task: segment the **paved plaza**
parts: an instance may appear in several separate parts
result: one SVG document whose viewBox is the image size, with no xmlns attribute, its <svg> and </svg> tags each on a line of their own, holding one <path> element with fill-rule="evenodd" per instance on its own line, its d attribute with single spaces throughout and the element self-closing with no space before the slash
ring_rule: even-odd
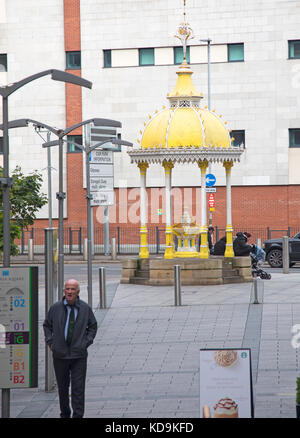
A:
<svg viewBox="0 0 300 438">
<path fill-rule="evenodd" d="M 170 286 L 160 287 L 120 284 L 120 264 L 107 267 L 107 309 L 99 309 L 98 267 L 107 265 L 93 264 L 93 307 L 100 326 L 94 343 L 89 349 L 85 418 L 199 418 L 199 350 L 203 348 L 251 348 L 255 418 L 296 418 L 295 397 L 296 377 L 300 374 L 299 349 L 292 346 L 292 327 L 300 322 L 300 286 L 298 269 L 290 270 L 289 274 L 271 270 L 272 280 L 260 282 L 258 297 L 259 304 L 254 304 L 253 285 L 249 283 L 212 286 L 182 286 L 182 306 L 174 306 L 174 288 Z M 40 277 L 39 352 L 39 387 L 34 389 L 11 390 L 11 418 L 59 418 L 59 405 L 57 391 L 45 392 L 45 348 L 42 327 L 44 316 L 44 286 L 42 273 Z M 81 282 L 81 298 L 87 301 L 87 286 L 83 268 L 79 263 L 77 275 Z"/>
</svg>

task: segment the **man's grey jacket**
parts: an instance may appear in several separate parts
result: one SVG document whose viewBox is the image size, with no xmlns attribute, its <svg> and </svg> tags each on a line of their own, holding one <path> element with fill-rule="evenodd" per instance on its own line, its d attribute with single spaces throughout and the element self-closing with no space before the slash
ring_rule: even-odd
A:
<svg viewBox="0 0 300 438">
<path fill-rule="evenodd" d="M 50 307 L 43 325 L 44 332 L 47 345 L 52 345 L 52 349 L 53 357 L 59 359 L 75 359 L 85 357 L 87 356 L 87 347 L 92 344 L 97 332 L 97 322 L 90 306 L 85 302 L 77 298 L 75 305 L 78 311 L 75 322 L 72 340 L 70 345 L 67 344 L 65 340 L 65 328 L 67 317 L 67 308 L 63 298 Z"/>
</svg>

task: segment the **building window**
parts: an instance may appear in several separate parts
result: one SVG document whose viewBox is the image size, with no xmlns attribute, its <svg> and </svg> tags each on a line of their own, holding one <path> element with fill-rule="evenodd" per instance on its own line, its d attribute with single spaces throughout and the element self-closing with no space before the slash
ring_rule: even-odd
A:
<svg viewBox="0 0 300 438">
<path fill-rule="evenodd" d="M 245 131 L 243 130 L 232 130 L 230 134 L 231 138 L 233 138 L 234 139 L 231 144 L 235 147 L 244 147 L 245 149 Z"/>
<path fill-rule="evenodd" d="M 294 147 L 300 147 L 300 129 L 289 129 L 289 147 L 293 148 Z"/>
<path fill-rule="evenodd" d="M 82 145 L 82 135 L 68 135 L 67 138 L 68 142 L 67 145 L 67 149 L 68 153 L 79 153 L 83 151 L 78 147 L 75 144 Z"/>
<path fill-rule="evenodd" d="M 104 62 L 104 68 L 111 68 L 111 50 L 103 50 Z"/>
<path fill-rule="evenodd" d="M 229 44 L 227 45 L 228 49 L 228 62 L 237 62 L 244 61 L 244 44 L 242 43 L 238 43 L 240 44 Z"/>
<path fill-rule="evenodd" d="M 289 59 L 299 59 L 300 57 L 300 40 L 294 40 L 292 41 L 288 41 L 289 49 Z"/>
<path fill-rule="evenodd" d="M 0 54 L 0 72 L 7 72 L 7 54 Z"/>
<path fill-rule="evenodd" d="M 81 69 L 81 52 L 79 51 L 74 51 L 72 52 L 66 52 L 66 68 L 69 69 Z"/>
<path fill-rule="evenodd" d="M 183 61 L 183 47 L 181 47 L 177 46 L 179 47 L 174 47 L 174 64 L 181 64 Z M 187 47 L 186 52 L 186 62 L 189 63 L 190 63 L 190 47 Z"/>
<path fill-rule="evenodd" d="M 144 49 L 139 49 L 139 65 L 142 66 L 150 65 L 154 65 L 154 48 L 142 48 Z"/>
</svg>

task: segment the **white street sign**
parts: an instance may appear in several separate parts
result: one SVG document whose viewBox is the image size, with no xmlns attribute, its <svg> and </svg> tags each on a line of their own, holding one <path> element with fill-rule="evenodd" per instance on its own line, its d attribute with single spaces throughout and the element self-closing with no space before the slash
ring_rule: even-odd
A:
<svg viewBox="0 0 300 438">
<path fill-rule="evenodd" d="M 114 175 L 114 169 L 113 164 L 90 164 L 90 176 L 91 178 L 96 177 L 106 177 L 108 176 L 113 177 Z"/>
<path fill-rule="evenodd" d="M 100 150 L 96 149 L 90 152 L 90 163 L 107 164 L 113 164 L 113 153 L 112 151 Z"/>
<path fill-rule="evenodd" d="M 91 177 L 90 180 L 90 190 L 91 192 L 108 191 L 113 191 L 114 189 L 114 181 L 113 177 Z"/>
<path fill-rule="evenodd" d="M 94 192 L 92 193 L 91 206 L 101 206 L 114 205 L 114 191 L 103 191 L 101 192 Z"/>
</svg>

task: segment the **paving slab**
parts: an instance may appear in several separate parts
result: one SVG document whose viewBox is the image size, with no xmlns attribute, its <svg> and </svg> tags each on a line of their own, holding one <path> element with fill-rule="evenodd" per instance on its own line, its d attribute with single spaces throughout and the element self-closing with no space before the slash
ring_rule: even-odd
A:
<svg viewBox="0 0 300 438">
<path fill-rule="evenodd" d="M 159 287 L 122 284 L 115 278 L 107 278 L 108 309 L 99 309 L 99 295 L 95 286 L 93 297 L 94 309 L 99 325 L 99 329 L 94 343 L 89 349 L 85 418 L 199 418 L 199 350 L 203 348 L 251 348 L 252 359 L 255 418 L 295 418 L 295 392 L 296 378 L 300 373 L 300 349 L 292 347 L 292 326 L 300 323 L 300 288 L 298 271 L 287 274 L 272 271 L 272 280 L 261 282 L 258 297 L 259 304 L 253 304 L 254 296 L 252 283 L 206 286 L 182 286 L 182 306 L 174 306 L 174 288 L 170 286 Z M 45 348 L 43 339 L 42 324 L 44 317 L 44 290 L 41 284 L 40 291 L 39 336 L 39 388 L 11 391 L 11 418 L 59 418 L 59 405 L 56 387 L 52 392 L 45 393 Z M 81 298 L 87 301 L 87 286 L 84 277 L 81 282 Z"/>
</svg>

